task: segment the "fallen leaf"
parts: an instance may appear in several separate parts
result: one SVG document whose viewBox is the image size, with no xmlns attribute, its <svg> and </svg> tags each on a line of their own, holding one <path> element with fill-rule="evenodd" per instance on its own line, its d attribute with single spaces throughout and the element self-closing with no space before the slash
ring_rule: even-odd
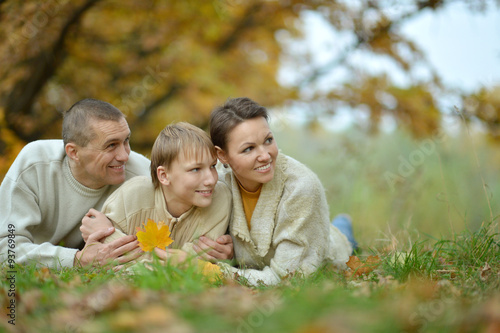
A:
<svg viewBox="0 0 500 333">
<path fill-rule="evenodd" d="M 480 276 L 481 280 L 484 281 L 488 280 L 488 279 L 491 274 L 491 268 L 487 262 L 486 262 L 484 267 L 481 269 Z"/>
<path fill-rule="evenodd" d="M 170 232 L 168 226 L 162 221 L 157 223 L 149 218 L 143 228 L 136 227 L 137 232 L 136 236 L 138 241 L 141 248 L 144 252 L 151 252 L 156 247 L 165 250 L 167 246 L 171 244 L 173 241 L 170 237 Z"/>
<path fill-rule="evenodd" d="M 358 276 L 372 272 L 380 263 L 380 258 L 377 256 L 369 256 L 364 263 L 356 256 L 350 256 L 349 260 L 346 264 L 351 270 L 353 275 Z M 350 276 L 350 274 L 346 275 Z"/>
<path fill-rule="evenodd" d="M 51 278 L 52 277 L 51 274 L 50 269 L 46 267 L 41 267 L 39 270 L 35 271 L 34 275 L 42 282 L 47 280 Z"/>
<path fill-rule="evenodd" d="M 486 328 L 482 331 L 486 333 L 500 332 L 500 298 L 497 296 L 492 298 L 487 302 L 483 305 L 482 312 L 482 321 L 485 327 Z"/>
</svg>

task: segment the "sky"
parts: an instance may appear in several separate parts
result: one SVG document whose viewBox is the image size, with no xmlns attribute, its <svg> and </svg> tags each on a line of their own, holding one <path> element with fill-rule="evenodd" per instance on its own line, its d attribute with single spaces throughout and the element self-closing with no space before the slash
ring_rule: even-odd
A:
<svg viewBox="0 0 500 333">
<path fill-rule="evenodd" d="M 416 43 L 426 55 L 429 62 L 439 74 L 447 86 L 457 88 L 469 92 L 477 90 L 484 86 L 500 85 L 500 6 L 491 4 L 486 12 L 473 11 L 466 5 L 460 2 L 451 4 L 436 11 L 427 10 L 405 23 L 402 27 L 403 33 Z M 311 13 L 304 17 L 304 25 L 305 39 L 301 42 L 290 45 L 294 52 L 305 53 L 308 49 L 311 57 L 310 62 L 312 67 L 328 62 L 336 51 L 342 50 L 344 46 L 350 44 L 352 36 L 340 35 L 334 31 L 315 14 Z M 360 113 L 353 115 L 352 110 L 340 110 L 331 129 L 342 129 L 357 121 L 363 121 L 364 114 Z M 368 64 L 372 71 L 385 71 L 391 73 L 399 72 L 394 64 L 380 59 L 367 59 L 359 58 L 359 64 Z M 323 87 L 335 86 L 343 76 L 348 74 L 339 69 L 322 78 L 316 86 Z M 309 68 L 286 67 L 286 62 L 281 72 L 280 79 L 285 85 L 288 80 L 294 81 L 296 73 L 307 73 Z M 291 118 L 299 123 L 303 121 L 301 112 L 292 112 Z M 449 101 L 448 109 L 453 109 L 453 101 Z"/>
<path fill-rule="evenodd" d="M 500 9 L 492 6 L 490 11 L 484 13 L 478 12 L 472 12 L 462 3 L 454 3 L 444 10 L 424 13 L 417 18 L 407 23 L 403 28 L 404 33 L 412 38 L 426 53 L 429 60 L 441 75 L 445 82 L 468 91 L 477 89 L 483 86 L 489 86 L 500 83 Z"/>
</svg>

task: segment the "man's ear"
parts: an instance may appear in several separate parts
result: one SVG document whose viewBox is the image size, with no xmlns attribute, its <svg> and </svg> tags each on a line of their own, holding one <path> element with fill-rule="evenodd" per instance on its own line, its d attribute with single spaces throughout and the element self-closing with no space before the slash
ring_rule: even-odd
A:
<svg viewBox="0 0 500 333">
<path fill-rule="evenodd" d="M 221 163 L 226 164 L 227 164 L 227 159 L 226 154 L 219 146 L 215 146 L 217 158 L 219 159 Z"/>
<path fill-rule="evenodd" d="M 76 144 L 71 142 L 65 145 L 65 151 L 67 156 L 72 160 L 76 161 L 79 159 L 78 154 L 78 148 Z"/>
<path fill-rule="evenodd" d="M 168 186 L 170 183 L 170 178 L 168 173 L 165 167 L 163 166 L 159 166 L 157 169 L 157 175 L 159 182 L 163 185 Z"/>
</svg>

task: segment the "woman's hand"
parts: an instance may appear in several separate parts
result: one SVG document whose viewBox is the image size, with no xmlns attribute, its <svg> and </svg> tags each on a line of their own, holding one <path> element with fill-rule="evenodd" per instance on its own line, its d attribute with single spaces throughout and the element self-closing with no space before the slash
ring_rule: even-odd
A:
<svg viewBox="0 0 500 333">
<path fill-rule="evenodd" d="M 101 230 L 106 230 L 113 226 L 110 220 L 106 216 L 106 215 L 92 208 L 91 208 L 86 215 L 82 218 L 82 224 L 80 228 L 81 233 L 84 240 L 86 243 L 90 234 L 94 233 Z"/>
<path fill-rule="evenodd" d="M 230 235 L 221 235 L 215 242 L 206 236 L 202 236 L 194 243 L 193 248 L 197 253 L 201 259 L 213 262 L 219 260 L 231 260 L 234 256 L 233 243 L 232 239 Z"/>
</svg>

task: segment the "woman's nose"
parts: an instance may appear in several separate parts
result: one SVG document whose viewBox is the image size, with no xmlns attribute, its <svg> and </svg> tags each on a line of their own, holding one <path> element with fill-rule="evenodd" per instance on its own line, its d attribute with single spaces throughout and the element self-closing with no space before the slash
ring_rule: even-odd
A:
<svg viewBox="0 0 500 333">
<path fill-rule="evenodd" d="M 271 159 L 271 156 L 268 149 L 265 148 L 267 147 L 262 147 L 261 149 L 260 147 L 258 158 L 259 161 L 264 162 L 269 161 L 267 160 Z"/>
</svg>

